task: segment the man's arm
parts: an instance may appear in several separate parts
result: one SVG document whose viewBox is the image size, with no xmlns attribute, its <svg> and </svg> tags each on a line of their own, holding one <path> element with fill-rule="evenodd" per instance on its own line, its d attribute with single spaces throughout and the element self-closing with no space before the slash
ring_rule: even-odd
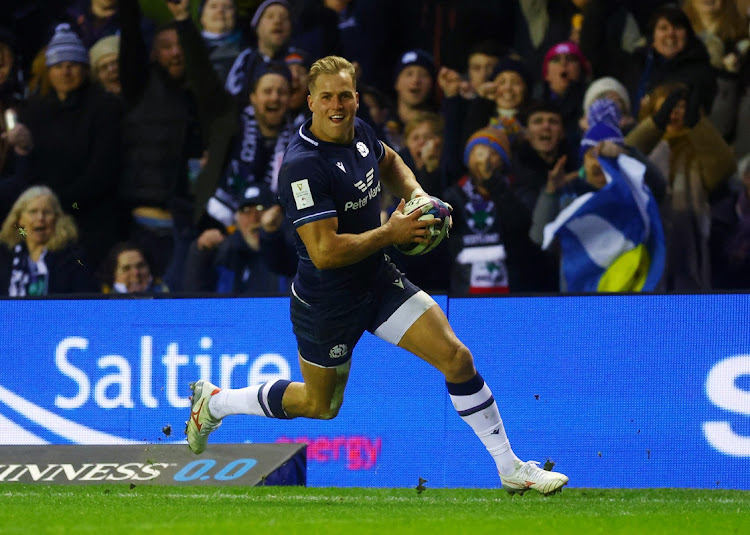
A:
<svg viewBox="0 0 750 535">
<path fill-rule="evenodd" d="M 311 222 L 296 229 L 303 241 L 313 263 L 319 269 L 333 269 L 355 264 L 387 246 L 394 244 L 406 244 L 414 242 L 426 242 L 429 232 L 424 228 L 435 222 L 430 220 L 417 221 L 422 212 L 416 211 L 408 215 L 403 214 L 404 203 L 403 199 L 384 225 L 360 234 L 338 234 L 338 218 L 329 218 Z"/>
<path fill-rule="evenodd" d="M 385 155 L 379 165 L 381 181 L 389 191 L 398 197 L 408 200 L 416 196 L 427 195 L 422 189 L 411 169 L 405 163 L 401 157 L 392 149 L 384 143 Z"/>
</svg>

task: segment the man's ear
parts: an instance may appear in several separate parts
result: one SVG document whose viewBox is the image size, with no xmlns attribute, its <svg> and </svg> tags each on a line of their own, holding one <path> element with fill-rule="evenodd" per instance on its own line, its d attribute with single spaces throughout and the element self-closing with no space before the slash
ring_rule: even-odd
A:
<svg viewBox="0 0 750 535">
<path fill-rule="evenodd" d="M 313 111 L 312 104 L 312 98 L 310 94 L 308 94 L 306 98 L 307 98 L 307 101 L 308 107 L 311 112 Z"/>
</svg>

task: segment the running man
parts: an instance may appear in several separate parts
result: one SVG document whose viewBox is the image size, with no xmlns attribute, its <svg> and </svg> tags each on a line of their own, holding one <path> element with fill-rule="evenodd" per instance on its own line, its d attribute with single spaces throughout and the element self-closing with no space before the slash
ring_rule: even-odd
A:
<svg viewBox="0 0 750 535">
<path fill-rule="evenodd" d="M 186 430 L 191 451 L 204 452 L 209 435 L 228 414 L 250 414 L 282 419 L 301 417 L 320 419 L 333 419 L 341 408 L 353 350 L 365 329 L 384 340 L 405 349 L 437 368 L 445 377 L 449 396 L 460 416 L 473 429 L 494 459 L 504 488 L 512 493 L 533 489 L 545 495 L 560 491 L 569 480 L 564 474 L 541 470 L 534 461 L 522 462 L 513 453 L 492 393 L 474 366 L 472 354 L 456 336 L 441 309 L 432 298 L 404 277 L 381 250 L 387 246 L 426 240 L 428 221 L 418 221 L 419 213 L 404 215 L 404 199 L 426 194 L 397 153 L 376 138 L 373 130 L 356 116 L 358 102 L 353 65 L 343 57 L 329 56 L 316 61 L 310 69 L 308 104 L 313 116 L 295 134 L 286 151 L 279 179 L 279 198 L 294 227 L 299 262 L 291 299 L 291 318 L 299 349 L 299 363 L 304 382 L 278 380 L 240 389 L 221 389 L 202 379 L 190 385 L 193 390 L 191 414 Z M 403 200 L 385 224 L 381 225 L 379 197 L 381 185 Z"/>
</svg>

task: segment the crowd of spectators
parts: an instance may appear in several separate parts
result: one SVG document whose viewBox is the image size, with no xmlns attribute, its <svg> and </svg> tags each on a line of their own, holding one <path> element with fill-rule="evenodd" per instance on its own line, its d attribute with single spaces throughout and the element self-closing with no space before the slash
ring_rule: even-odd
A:
<svg viewBox="0 0 750 535">
<path fill-rule="evenodd" d="M 573 199 L 606 184 L 596 159 L 601 154 L 626 154 L 646 165 L 646 183 L 659 206 L 666 242 L 666 265 L 658 291 L 750 290 L 750 0 L 256 0 L 8 0 L 0 9 L 0 294 L 27 297 L 80 292 L 263 295 L 287 295 L 297 265 L 289 228 L 276 198 L 279 166 L 290 137 L 311 116 L 306 103 L 308 70 L 315 59 L 335 53 L 355 63 L 361 116 L 412 168 L 425 190 L 453 204 L 455 224 L 450 238 L 425 257 L 407 257 L 390 248 L 387 253 L 408 277 L 429 291 L 457 295 L 564 292 L 559 248 L 541 249 L 543 228 Z M 400 201 L 384 194 L 381 207 L 385 219 Z"/>
</svg>

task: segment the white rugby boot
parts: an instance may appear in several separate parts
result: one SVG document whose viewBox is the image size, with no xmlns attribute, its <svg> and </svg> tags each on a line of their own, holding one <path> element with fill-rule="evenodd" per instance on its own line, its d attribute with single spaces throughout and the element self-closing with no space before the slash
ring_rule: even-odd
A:
<svg viewBox="0 0 750 535">
<path fill-rule="evenodd" d="M 186 434 L 189 447 L 195 454 L 199 454 L 206 450 L 209 434 L 221 425 L 221 419 L 212 417 L 208 408 L 210 397 L 222 390 L 206 380 L 199 380 L 189 385 L 194 394 L 191 397 L 191 411 L 190 418 L 186 423 L 185 435 Z"/>
<path fill-rule="evenodd" d="M 517 493 L 523 495 L 526 491 L 531 489 L 536 491 L 545 496 L 547 496 L 561 491 L 563 486 L 567 485 L 569 478 L 565 475 L 561 473 L 543 470 L 538 467 L 539 463 L 535 461 L 529 461 L 525 462 L 519 461 L 516 464 L 516 469 L 510 475 L 500 475 L 503 488 L 512 495 Z"/>
</svg>

